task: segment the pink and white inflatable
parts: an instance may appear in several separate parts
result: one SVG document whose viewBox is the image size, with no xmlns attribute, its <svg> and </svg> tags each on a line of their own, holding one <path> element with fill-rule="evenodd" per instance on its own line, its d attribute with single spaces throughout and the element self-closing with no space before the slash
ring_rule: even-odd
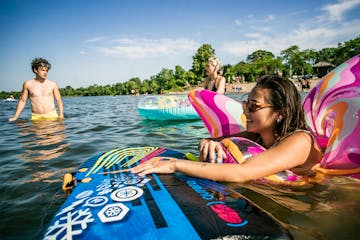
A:
<svg viewBox="0 0 360 240">
<path fill-rule="evenodd" d="M 303 102 L 303 106 L 305 113 L 305 118 L 309 129 L 315 137 L 321 147 L 325 149 L 324 156 L 319 170 L 327 174 L 340 175 L 350 175 L 354 174 L 355 177 L 360 177 L 360 55 L 357 55 L 339 66 L 322 78 L 316 86 L 310 90 Z"/>
</svg>

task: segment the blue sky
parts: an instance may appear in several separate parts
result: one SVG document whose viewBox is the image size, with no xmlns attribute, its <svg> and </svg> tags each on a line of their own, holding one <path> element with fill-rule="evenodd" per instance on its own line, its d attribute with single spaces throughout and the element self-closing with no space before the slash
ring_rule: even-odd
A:
<svg viewBox="0 0 360 240">
<path fill-rule="evenodd" d="M 254 51 L 260 49 L 272 52 L 276 55 L 292 45 L 298 45 L 302 51 L 309 48 L 317 50 L 327 47 L 336 47 L 337 43 L 356 38 L 360 33 L 360 0 L 304 0 L 300 1 L 290 0 L 253 0 L 249 1 L 235 0 L 179 0 L 175 1 L 167 0 L 57 0 L 0 0 L 0 91 L 20 91 L 23 81 L 34 77 L 30 67 L 31 60 L 36 57 L 46 57 L 53 66 L 48 75 L 48 79 L 56 81 L 61 89 L 69 85 L 75 88 L 86 87 L 94 84 L 103 85 L 127 81 L 133 77 L 139 77 L 143 80 L 157 74 L 164 68 L 174 69 L 177 64 L 189 71 L 192 64 L 192 57 L 203 43 L 211 44 L 223 64 L 235 64 L 243 60 Z"/>
</svg>

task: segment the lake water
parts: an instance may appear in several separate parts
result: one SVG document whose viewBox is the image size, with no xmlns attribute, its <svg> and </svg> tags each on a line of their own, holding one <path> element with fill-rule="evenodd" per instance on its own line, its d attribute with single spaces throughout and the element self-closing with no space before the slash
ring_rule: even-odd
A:
<svg viewBox="0 0 360 240">
<path fill-rule="evenodd" d="M 16 103 L 8 102 L 0 102 L 0 165 L 0 239 L 40 239 L 52 217 L 67 197 L 61 190 L 62 180 L 65 173 L 72 172 L 84 161 L 93 155 L 119 147 L 152 145 L 175 149 L 179 151 L 196 153 L 199 140 L 208 136 L 206 129 L 201 121 L 151 121 L 143 120 L 136 110 L 137 103 L 142 97 L 121 96 L 85 97 L 64 98 L 65 122 L 32 122 L 28 120 L 30 116 L 30 106 L 26 107 L 18 121 L 9 123 L 8 118 L 12 116 L 16 107 Z M 309 189 L 294 189 L 264 185 L 253 183 L 231 185 L 238 191 L 288 226 L 295 239 L 359 239 L 360 235 L 360 182 L 349 178 L 332 178 L 322 184 L 317 184 Z M 229 95 L 236 99 L 240 99 L 242 95 Z"/>
</svg>

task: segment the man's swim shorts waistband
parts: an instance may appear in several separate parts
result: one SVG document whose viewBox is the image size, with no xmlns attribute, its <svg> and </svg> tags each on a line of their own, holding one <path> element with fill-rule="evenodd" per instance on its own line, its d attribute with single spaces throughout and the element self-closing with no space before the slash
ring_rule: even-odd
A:
<svg viewBox="0 0 360 240">
<path fill-rule="evenodd" d="M 57 113 L 55 109 L 54 111 L 52 111 L 48 113 L 44 114 L 40 114 L 32 113 L 31 118 L 32 121 L 45 120 L 55 120 L 59 118 L 58 114 Z"/>
</svg>

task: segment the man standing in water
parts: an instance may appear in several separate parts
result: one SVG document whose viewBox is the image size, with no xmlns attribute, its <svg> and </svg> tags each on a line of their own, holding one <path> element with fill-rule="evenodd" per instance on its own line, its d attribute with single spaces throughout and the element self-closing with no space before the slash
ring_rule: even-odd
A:
<svg viewBox="0 0 360 240">
<path fill-rule="evenodd" d="M 14 116 L 10 118 L 9 117 L 9 121 L 15 121 L 23 110 L 26 104 L 28 96 L 30 97 L 30 100 L 32 112 L 31 120 L 53 120 L 57 119 L 64 120 L 64 112 L 63 105 L 60 92 L 57 84 L 54 82 L 47 79 L 47 74 L 50 68 L 51 68 L 51 64 L 45 59 L 41 58 L 36 58 L 31 62 L 32 70 L 36 75 L 34 79 L 30 80 L 24 82 L 22 92 L 20 97 L 18 103 Z M 59 115 L 57 112 L 55 107 L 54 98 L 56 99 Z"/>
</svg>

